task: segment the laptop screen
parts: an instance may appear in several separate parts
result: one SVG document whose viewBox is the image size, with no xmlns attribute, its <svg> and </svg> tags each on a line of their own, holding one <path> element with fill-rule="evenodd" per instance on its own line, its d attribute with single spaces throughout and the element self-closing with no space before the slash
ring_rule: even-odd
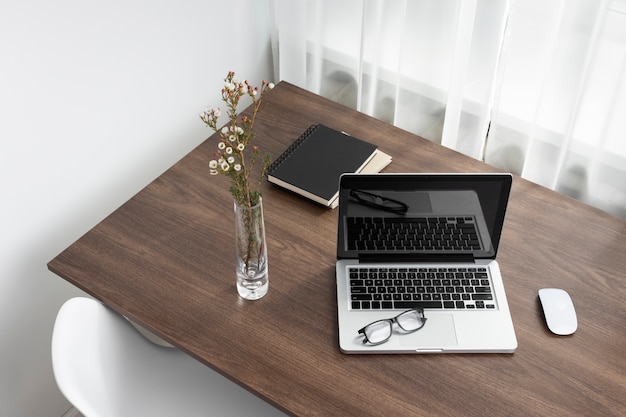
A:
<svg viewBox="0 0 626 417">
<path fill-rule="evenodd" d="M 511 174 L 343 174 L 340 181 L 337 258 L 383 257 L 391 259 L 432 259 L 454 256 L 480 258 L 495 258 L 503 225 L 512 179 Z"/>
</svg>

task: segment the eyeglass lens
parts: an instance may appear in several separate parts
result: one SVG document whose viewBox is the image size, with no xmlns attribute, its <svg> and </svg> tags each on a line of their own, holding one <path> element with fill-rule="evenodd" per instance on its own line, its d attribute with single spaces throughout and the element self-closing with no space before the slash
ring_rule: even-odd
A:
<svg viewBox="0 0 626 417">
<path fill-rule="evenodd" d="M 392 331 L 392 325 L 391 321 L 387 320 L 383 320 L 371 324 L 364 329 L 364 333 L 368 342 L 372 344 L 378 344 L 383 342 L 390 338 Z"/>
</svg>

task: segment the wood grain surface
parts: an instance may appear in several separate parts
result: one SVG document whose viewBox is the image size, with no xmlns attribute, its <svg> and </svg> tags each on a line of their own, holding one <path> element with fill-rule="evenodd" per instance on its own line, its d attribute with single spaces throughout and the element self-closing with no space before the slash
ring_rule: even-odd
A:
<svg viewBox="0 0 626 417">
<path fill-rule="evenodd" d="M 299 416 L 522 416 L 623 415 L 626 404 L 626 222 L 515 176 L 498 258 L 520 347 L 514 354 L 365 355 L 344 355 L 338 349 L 335 273 L 337 210 L 330 210 L 266 182 L 262 183 L 268 244 L 270 289 L 263 299 L 250 302 L 239 299 L 235 286 L 232 200 L 227 177 L 208 175 L 208 161 L 216 148 L 215 138 L 209 138 L 49 263 L 50 270 L 287 413 Z M 395 159 L 385 172 L 494 172 L 498 169 L 283 82 L 266 95 L 256 123 L 256 144 L 276 157 L 311 124 L 322 123 L 373 143 Z M 542 287 L 558 287 L 569 291 L 578 313 L 579 327 L 574 336 L 553 336 L 546 328 L 536 292 Z"/>
</svg>

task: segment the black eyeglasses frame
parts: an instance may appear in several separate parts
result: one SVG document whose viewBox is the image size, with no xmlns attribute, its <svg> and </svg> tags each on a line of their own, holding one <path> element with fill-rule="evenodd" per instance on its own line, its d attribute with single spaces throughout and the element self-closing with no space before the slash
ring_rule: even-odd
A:
<svg viewBox="0 0 626 417">
<path fill-rule="evenodd" d="M 377 320 L 368 324 L 362 328 L 358 330 L 358 334 L 362 334 L 364 339 L 363 340 L 363 345 L 368 343 L 372 346 L 380 345 L 388 341 L 391 337 L 393 333 L 393 328 L 392 330 L 393 323 L 396 323 L 406 334 L 415 332 L 423 328 L 427 320 L 427 319 L 424 315 L 424 310 L 420 308 L 406 310 L 402 312 L 393 318 Z M 368 340 L 366 333 L 367 328 L 373 325 L 381 322 L 385 322 L 389 323 L 390 329 L 389 336 L 383 340 L 379 342 L 374 343 Z M 415 329 L 405 329 L 398 320 L 398 318 L 409 313 L 417 312 L 422 320 L 421 325 Z"/>
</svg>

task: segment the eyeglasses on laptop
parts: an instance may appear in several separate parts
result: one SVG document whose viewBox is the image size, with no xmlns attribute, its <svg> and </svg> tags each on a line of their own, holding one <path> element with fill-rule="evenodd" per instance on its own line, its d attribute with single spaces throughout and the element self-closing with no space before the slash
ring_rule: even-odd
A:
<svg viewBox="0 0 626 417">
<path fill-rule="evenodd" d="M 412 309 L 403 312 L 393 318 L 379 320 L 369 324 L 357 332 L 364 335 L 363 344 L 378 345 L 384 343 L 390 339 L 392 332 L 393 323 L 396 323 L 404 332 L 409 333 L 415 332 L 423 327 L 427 319 L 424 315 L 423 309 Z"/>
<path fill-rule="evenodd" d="M 398 214 L 406 214 L 408 210 L 408 205 L 400 201 L 365 191 L 354 189 L 350 191 L 350 196 L 356 199 L 359 204 L 378 209 Z"/>
</svg>

